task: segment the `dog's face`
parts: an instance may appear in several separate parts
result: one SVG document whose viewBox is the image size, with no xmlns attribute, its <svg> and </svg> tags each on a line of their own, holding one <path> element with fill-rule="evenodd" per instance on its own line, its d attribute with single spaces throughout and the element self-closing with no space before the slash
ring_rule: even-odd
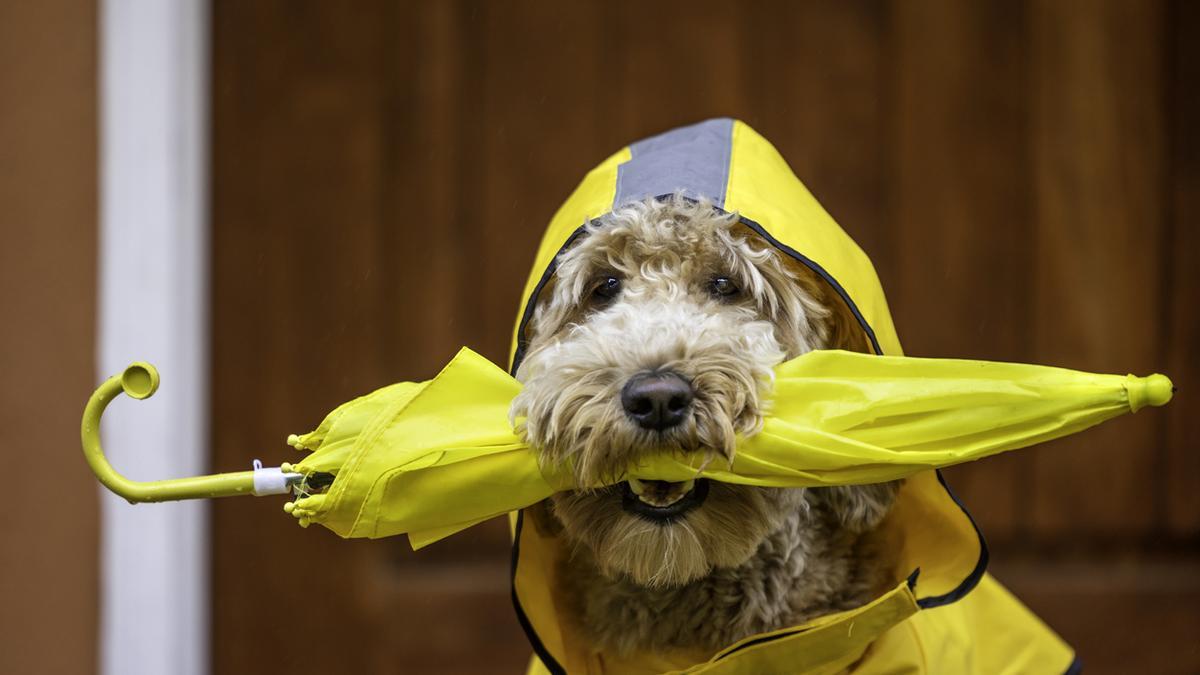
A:
<svg viewBox="0 0 1200 675">
<path fill-rule="evenodd" d="M 806 270 L 734 219 L 702 203 L 675 199 L 643 202 L 616 211 L 560 256 L 554 282 L 543 290 L 528 329 L 529 348 L 517 374 L 525 387 L 513 404 L 512 415 L 544 463 L 567 463 L 582 485 L 618 480 L 639 457 L 662 452 L 701 453 L 717 463 L 733 457 L 737 437 L 757 433 L 768 409 L 773 367 L 785 359 L 819 347 L 851 341 L 856 328 L 842 324 L 822 285 Z M 562 493 L 552 498 L 552 511 L 570 542 L 587 547 L 604 573 L 627 576 L 642 585 L 677 585 L 704 576 L 715 567 L 734 567 L 746 561 L 788 514 L 807 506 L 805 490 L 756 488 L 701 480 L 678 483 L 626 480 L 611 487 Z"/>
</svg>

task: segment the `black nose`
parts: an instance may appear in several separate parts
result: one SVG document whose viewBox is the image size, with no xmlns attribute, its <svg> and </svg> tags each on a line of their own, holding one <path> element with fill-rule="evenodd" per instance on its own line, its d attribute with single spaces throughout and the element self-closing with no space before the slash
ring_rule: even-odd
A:
<svg viewBox="0 0 1200 675">
<path fill-rule="evenodd" d="M 645 429 L 661 431 L 678 425 L 685 419 L 693 399 L 693 392 L 689 383 L 679 375 L 670 371 L 640 373 L 634 376 L 627 382 L 622 391 L 622 404 L 626 414 L 640 426 Z"/>
</svg>

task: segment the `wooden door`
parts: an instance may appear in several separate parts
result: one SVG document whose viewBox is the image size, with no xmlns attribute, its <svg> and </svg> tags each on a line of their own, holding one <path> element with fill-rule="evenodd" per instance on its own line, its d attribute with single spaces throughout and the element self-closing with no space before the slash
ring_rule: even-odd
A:
<svg viewBox="0 0 1200 675">
<path fill-rule="evenodd" d="M 50 0 L 36 3 L 0 3 L 0 316 L 3 320 L 0 337 L 0 452 L 4 462 L 3 513 L 0 529 L 0 673 L 87 673 L 95 671 L 98 640 L 100 516 L 99 486 L 79 453 L 79 417 L 96 381 L 95 349 L 97 254 L 97 13 L 93 2 Z"/>
<path fill-rule="evenodd" d="M 287 457 L 285 434 L 309 429 L 338 401 L 394 380 L 427 377 L 463 343 L 503 361 L 522 283 L 544 224 L 584 172 L 611 151 L 639 137 L 715 115 L 740 116 L 773 141 L 815 194 L 875 260 L 908 353 L 1049 363 L 1092 370 L 1169 371 L 1185 388 L 1169 410 L 1132 416 L 1080 437 L 950 471 L 950 479 L 990 537 L 994 571 L 1077 647 L 1092 672 L 1194 672 L 1200 668 L 1200 537 L 1200 408 L 1186 383 L 1200 380 L 1196 302 L 1200 294 L 1197 161 L 1197 8 L 1181 0 L 834 2 L 361 2 L 350 5 L 277 0 L 249 3 L 217 0 L 214 9 L 213 407 L 216 469 L 241 469 L 250 456 Z M 319 529 L 303 531 L 263 502 L 231 500 L 214 505 L 215 672 L 516 672 L 529 652 L 509 609 L 506 527 L 496 522 L 414 555 L 403 541 L 342 541 Z"/>
</svg>

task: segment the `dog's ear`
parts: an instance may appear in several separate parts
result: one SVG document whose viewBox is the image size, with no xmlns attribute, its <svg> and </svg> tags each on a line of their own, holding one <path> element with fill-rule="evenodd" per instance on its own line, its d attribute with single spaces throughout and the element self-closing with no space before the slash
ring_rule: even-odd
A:
<svg viewBox="0 0 1200 675">
<path fill-rule="evenodd" d="M 824 335 L 824 348 L 868 353 L 872 351 L 868 337 L 860 322 L 855 316 L 846 300 L 833 288 L 831 284 L 806 265 L 784 253 L 779 252 L 789 270 L 805 291 L 813 296 L 821 306 L 828 310 L 828 314 L 815 320 L 821 323 L 817 333 Z"/>
<path fill-rule="evenodd" d="M 850 486 L 837 486 L 817 488 L 810 488 L 806 493 L 811 505 L 823 508 L 838 521 L 843 528 L 858 533 L 868 532 L 876 528 L 888 513 L 903 481 L 893 481 L 885 483 Z"/>
<path fill-rule="evenodd" d="M 866 332 L 846 301 L 831 284 L 803 262 L 776 247 L 748 227 L 741 225 L 733 231 L 757 252 L 770 251 L 767 263 L 756 266 L 777 295 L 779 311 L 775 319 L 781 332 L 780 337 L 791 357 L 813 348 L 838 349 L 867 353 L 872 351 Z"/>
<path fill-rule="evenodd" d="M 823 280 L 822 281 L 826 295 L 825 304 L 832 311 L 826 320 L 828 333 L 827 341 L 830 348 L 865 353 L 871 353 L 872 349 L 866 332 L 859 321 L 854 315 L 846 301 Z"/>
<path fill-rule="evenodd" d="M 585 238 L 578 237 L 556 258 L 556 269 L 545 280 L 537 294 L 531 318 L 526 324 L 523 337 L 527 344 L 544 339 L 561 331 L 581 317 L 583 309 L 580 305 L 580 294 L 586 282 L 590 266 L 587 260 L 574 255 Z"/>
<path fill-rule="evenodd" d="M 527 345 L 539 336 L 553 333 L 556 328 L 555 323 L 560 320 L 558 316 L 548 316 L 548 310 L 553 300 L 557 283 L 557 274 L 552 274 L 545 282 L 534 300 L 534 308 L 529 320 L 525 323 L 523 337 Z"/>
</svg>

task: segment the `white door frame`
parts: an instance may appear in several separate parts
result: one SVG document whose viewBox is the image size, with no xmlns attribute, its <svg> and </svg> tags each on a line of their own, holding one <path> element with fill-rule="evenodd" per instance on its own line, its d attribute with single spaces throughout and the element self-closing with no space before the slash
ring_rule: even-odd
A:
<svg viewBox="0 0 1200 675">
<path fill-rule="evenodd" d="M 207 173 L 208 111 L 208 0 L 100 0 L 100 221 L 98 379 L 117 373 L 134 359 L 153 362 L 163 375 L 159 394 L 144 403 L 120 398 L 105 419 L 103 435 L 106 452 L 118 471 L 142 480 L 192 475 L 206 471 L 209 457 L 207 408 L 208 352 L 207 282 L 208 272 Z M 102 489 L 100 672 L 109 675 L 201 675 L 209 670 L 209 633 L 207 508 L 203 502 L 131 505 Z"/>
</svg>

